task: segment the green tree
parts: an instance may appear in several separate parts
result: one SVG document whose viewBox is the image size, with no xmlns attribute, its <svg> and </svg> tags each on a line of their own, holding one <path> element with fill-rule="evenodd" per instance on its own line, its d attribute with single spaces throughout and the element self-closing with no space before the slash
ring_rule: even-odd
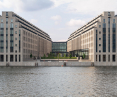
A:
<svg viewBox="0 0 117 97">
<path fill-rule="evenodd" d="M 60 55 L 61 55 L 59 52 L 59 57 L 60 59 Z"/>
<path fill-rule="evenodd" d="M 66 54 L 64 54 L 64 57 L 66 57 Z"/>
<path fill-rule="evenodd" d="M 83 59 L 85 59 L 85 53 L 83 53 Z"/>
<path fill-rule="evenodd" d="M 50 54 L 48 54 L 48 57 L 50 57 Z"/>
<path fill-rule="evenodd" d="M 32 54 L 30 54 L 30 58 L 32 58 Z"/>
<path fill-rule="evenodd" d="M 50 52 L 50 56 L 52 57 L 52 52 Z"/>
<path fill-rule="evenodd" d="M 71 58 L 72 56 L 70 53 L 69 57 Z"/>
<path fill-rule="evenodd" d="M 44 53 L 44 58 L 46 58 L 46 55 Z"/>
</svg>

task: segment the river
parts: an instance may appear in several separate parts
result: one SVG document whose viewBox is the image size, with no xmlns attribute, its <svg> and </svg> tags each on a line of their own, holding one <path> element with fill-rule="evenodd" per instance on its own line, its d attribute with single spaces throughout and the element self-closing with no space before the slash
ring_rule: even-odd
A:
<svg viewBox="0 0 117 97">
<path fill-rule="evenodd" d="M 0 67 L 0 97 L 117 97 L 117 67 Z"/>
</svg>

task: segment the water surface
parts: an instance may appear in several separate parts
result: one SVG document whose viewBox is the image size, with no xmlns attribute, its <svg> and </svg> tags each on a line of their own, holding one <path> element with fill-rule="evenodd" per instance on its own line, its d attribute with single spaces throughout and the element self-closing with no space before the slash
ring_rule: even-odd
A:
<svg viewBox="0 0 117 97">
<path fill-rule="evenodd" d="M 117 97 L 117 67 L 0 67 L 0 97 Z"/>
</svg>

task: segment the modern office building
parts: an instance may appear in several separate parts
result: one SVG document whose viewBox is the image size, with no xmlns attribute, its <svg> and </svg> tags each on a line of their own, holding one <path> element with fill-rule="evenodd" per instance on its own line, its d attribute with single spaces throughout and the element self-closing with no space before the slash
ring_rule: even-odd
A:
<svg viewBox="0 0 117 97">
<path fill-rule="evenodd" d="M 67 56 L 67 42 L 52 42 L 52 54 L 53 52 L 56 56 L 58 54 L 56 53 L 61 53 L 63 57 L 65 53 Z"/>
<path fill-rule="evenodd" d="M 38 57 L 36 58 L 43 56 L 43 55 L 51 52 L 52 48 L 52 41 L 49 35 L 37 27 L 27 21 L 13 12 L 2 12 L 2 16 L 0 16 L 0 64 L 2 65 L 6 65 L 7 63 L 12 64 L 22 64 L 21 62 L 25 61 L 30 60 L 30 55 L 32 54 L 33 57 Z"/>
<path fill-rule="evenodd" d="M 110 12 L 104 12 L 86 24 L 77 30 L 73 32 L 70 36 L 67 41 L 67 51 L 71 53 L 72 55 L 79 54 L 77 55 L 82 55 L 81 52 L 85 53 L 88 57 L 88 58 L 91 62 L 95 62 L 93 63 L 98 66 L 99 65 L 107 66 L 110 65 L 112 66 L 117 65 L 117 36 L 116 31 L 117 25 L 117 15 L 112 11 Z"/>
</svg>

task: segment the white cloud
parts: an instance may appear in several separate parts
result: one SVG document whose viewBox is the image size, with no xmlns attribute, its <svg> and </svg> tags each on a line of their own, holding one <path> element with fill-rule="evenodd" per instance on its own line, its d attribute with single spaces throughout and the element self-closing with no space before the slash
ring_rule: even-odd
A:
<svg viewBox="0 0 117 97">
<path fill-rule="evenodd" d="M 0 8 L 13 8 L 15 10 L 13 11 L 19 12 L 23 10 L 21 9 L 24 4 L 23 3 L 21 0 L 3 0 L 1 1 L 0 2 Z"/>
<path fill-rule="evenodd" d="M 73 13 L 88 14 L 99 14 L 103 12 L 104 11 L 116 11 L 117 9 L 117 5 L 116 7 L 117 3 L 117 0 L 51 0 L 56 4 L 53 6 L 57 7 L 63 4 L 67 4 L 67 8 L 66 6 L 67 12 Z"/>
<path fill-rule="evenodd" d="M 66 23 L 66 25 L 71 26 L 75 26 L 79 27 L 84 25 L 86 22 L 82 20 L 78 20 L 72 19 L 70 21 Z"/>
<path fill-rule="evenodd" d="M 59 15 L 55 15 L 57 16 L 52 16 L 51 19 L 56 20 L 61 20 L 61 16 Z"/>
<path fill-rule="evenodd" d="M 52 1 L 48 0 L 4 0 L 0 1 L 0 8 L 4 8 L 2 7 L 7 8 L 11 8 L 15 11 L 17 12 L 28 11 L 35 11 L 44 9 L 52 7 L 54 4 Z"/>
<path fill-rule="evenodd" d="M 33 24 L 35 24 L 39 21 L 35 19 L 31 19 L 30 22 Z"/>
<path fill-rule="evenodd" d="M 62 19 L 60 15 L 55 15 L 57 16 L 52 16 L 51 19 L 55 21 L 55 25 L 57 25 L 61 22 L 61 18 Z"/>
</svg>

